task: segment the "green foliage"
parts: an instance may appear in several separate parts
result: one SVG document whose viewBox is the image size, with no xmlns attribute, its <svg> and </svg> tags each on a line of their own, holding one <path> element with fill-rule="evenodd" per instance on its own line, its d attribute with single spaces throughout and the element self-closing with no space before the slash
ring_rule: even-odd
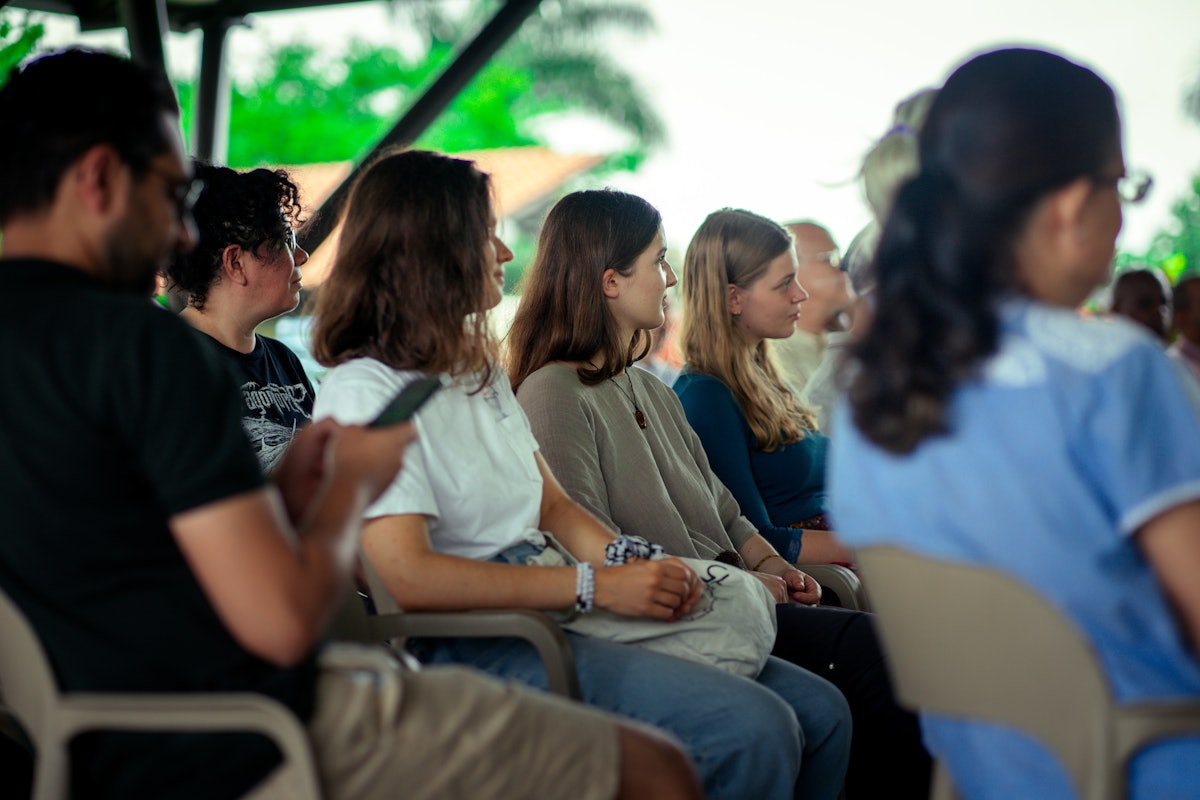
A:
<svg viewBox="0 0 1200 800">
<path fill-rule="evenodd" d="M 372 146 L 453 58 L 455 52 L 494 11 L 495 3 L 476 4 L 459 16 L 448 16 L 441 5 L 414 2 L 397 8 L 426 37 L 414 56 L 388 46 L 352 41 L 340 52 L 330 53 L 299 41 L 276 46 L 253 78 L 233 85 L 228 163 L 237 167 L 287 163 L 294 164 L 355 159 Z M 633 168 L 665 140 L 665 129 L 632 77 L 597 47 L 597 32 L 614 27 L 638 33 L 653 29 L 653 19 L 637 5 L 616 3 L 560 3 L 548 0 L 417 141 L 418 145 L 448 152 L 541 143 L 537 123 L 563 114 L 587 114 L 628 132 L 635 144 L 608 160 L 606 168 Z M 185 127 L 190 134 L 195 90 L 193 81 L 178 84 Z"/>
<path fill-rule="evenodd" d="M 19 13 L 11 9 L 0 9 L 0 86 L 5 83 L 11 70 L 25 59 L 34 49 L 44 33 L 44 25 L 33 21 L 29 12 Z"/>
<path fill-rule="evenodd" d="M 1185 270 L 1200 268 L 1200 172 L 1192 180 L 1190 193 L 1175 201 L 1171 207 L 1171 223 L 1155 237 L 1147 253 L 1147 260 L 1160 266 L 1174 283 Z"/>
</svg>

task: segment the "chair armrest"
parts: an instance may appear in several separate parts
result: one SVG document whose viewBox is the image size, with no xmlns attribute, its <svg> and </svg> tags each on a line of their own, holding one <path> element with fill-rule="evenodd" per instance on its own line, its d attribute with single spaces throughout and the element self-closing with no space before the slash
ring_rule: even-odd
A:
<svg viewBox="0 0 1200 800">
<path fill-rule="evenodd" d="M 299 785 L 316 789 L 320 786 L 309 741 L 304 726 L 291 710 L 272 698 L 254 693 L 138 694 L 95 693 L 78 692 L 62 695 L 56 718 L 59 736 L 64 744 L 77 734 L 89 730 L 185 731 L 257 732 L 265 735 L 278 745 L 284 757 L 299 773 Z"/>
<path fill-rule="evenodd" d="M 580 699 L 580 691 L 572 649 L 568 638 L 562 629 L 546 615 L 538 611 L 522 609 L 478 610 L 456 612 L 407 612 L 369 617 L 372 638 L 377 641 L 411 637 L 452 637 L 475 638 L 512 637 L 523 639 L 535 647 L 543 663 L 551 692 L 573 699 Z"/>
<path fill-rule="evenodd" d="M 819 584 L 836 592 L 844 607 L 851 610 L 870 611 L 871 607 L 862 583 L 855 572 L 844 566 L 833 564 L 799 564 L 797 568 L 815 578 Z"/>
<path fill-rule="evenodd" d="M 1159 739 L 1184 736 L 1200 736 L 1200 702 L 1191 701 L 1179 702 L 1162 701 L 1152 703 L 1146 702 L 1119 706 L 1116 712 L 1116 747 L 1123 762 L 1143 747 Z"/>
</svg>

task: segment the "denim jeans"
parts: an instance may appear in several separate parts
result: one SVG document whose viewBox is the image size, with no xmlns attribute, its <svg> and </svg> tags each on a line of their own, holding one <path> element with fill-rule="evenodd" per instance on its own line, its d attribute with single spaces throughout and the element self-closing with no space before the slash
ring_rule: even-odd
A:
<svg viewBox="0 0 1200 800">
<path fill-rule="evenodd" d="M 696 764 L 708 798 L 738 800 L 744 798 L 833 800 L 840 790 L 849 757 L 851 726 L 849 709 L 841 693 L 824 679 L 772 656 L 756 682 L 711 667 L 633 647 L 569 633 L 575 656 L 583 700 L 591 705 L 659 727 L 677 737 Z M 536 688 L 546 689 L 545 673 L 534 649 L 525 642 L 511 639 L 426 639 L 416 648 L 422 659 L 434 663 L 463 663 Z"/>
</svg>

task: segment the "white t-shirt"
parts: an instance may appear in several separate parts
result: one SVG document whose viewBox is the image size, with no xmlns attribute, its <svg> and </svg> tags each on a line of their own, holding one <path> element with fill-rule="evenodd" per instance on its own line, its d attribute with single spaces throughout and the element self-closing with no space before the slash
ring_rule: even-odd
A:
<svg viewBox="0 0 1200 800">
<path fill-rule="evenodd" d="M 442 375 L 447 385 L 424 405 L 413 418 L 420 438 L 405 453 L 404 467 L 391 486 L 366 512 L 366 519 L 402 514 L 422 514 L 427 516 L 431 541 L 436 551 L 474 559 L 487 559 L 520 542 L 545 543 L 538 529 L 543 483 L 534 455 L 539 447 L 503 373 L 497 372 L 497 381 L 474 394 L 468 394 L 478 386 L 477 375 L 455 379 Z M 322 381 L 313 419 L 332 417 L 343 425 L 369 422 L 408 383 L 423 375 L 419 372 L 396 370 L 374 359 L 359 358 L 331 369 Z"/>
</svg>

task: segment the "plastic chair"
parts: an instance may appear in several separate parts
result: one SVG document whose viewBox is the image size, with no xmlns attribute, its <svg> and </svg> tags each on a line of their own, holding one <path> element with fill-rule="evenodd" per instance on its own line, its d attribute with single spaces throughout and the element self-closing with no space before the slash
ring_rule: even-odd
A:
<svg viewBox="0 0 1200 800">
<path fill-rule="evenodd" d="M 364 642 L 390 642 L 402 649 L 405 639 L 420 637 L 452 637 L 475 638 L 512 637 L 526 640 L 535 647 L 546 671 L 549 691 L 577 701 L 581 696 L 573 653 L 568 636 L 550 617 L 539 611 L 520 609 L 481 610 L 446 612 L 409 612 L 401 610 L 365 557 L 360 558 L 377 614 L 369 615 L 362 598 L 356 591 L 347 596 L 330 627 L 333 638 Z"/>
<path fill-rule="evenodd" d="M 1093 648 L 1071 620 L 1025 584 L 992 569 L 931 559 L 893 546 L 858 548 L 856 556 L 871 591 L 881 635 L 900 701 L 917 710 L 943 716 L 984 720 L 1021 730 L 1045 745 L 1063 765 L 1082 800 L 1117 800 L 1126 796 L 1126 767 L 1132 754 L 1162 738 L 1200 734 L 1200 702 L 1144 702 L 1118 705 Z M 957 797 L 944 764 L 937 763 L 932 798 L 944 800 Z"/>
<path fill-rule="evenodd" d="M 65 800 L 69 795 L 69 741 L 79 733 L 97 730 L 258 732 L 273 739 L 283 754 L 284 762 L 271 778 L 283 770 L 291 773 L 288 784 L 299 789 L 298 800 L 319 800 L 320 787 L 305 728 L 289 709 L 271 698 L 255 693 L 201 693 L 181 694 L 60 692 L 47 657 L 34 630 L 6 593 L 0 591 L 0 689 L 7 707 L 17 719 L 36 750 L 33 800 Z"/>
<path fill-rule="evenodd" d="M 837 564 L 798 564 L 798 569 L 810 575 L 823 587 L 831 590 L 836 593 L 844 608 L 859 611 L 871 611 L 871 606 L 861 580 L 851 569 Z"/>
</svg>

